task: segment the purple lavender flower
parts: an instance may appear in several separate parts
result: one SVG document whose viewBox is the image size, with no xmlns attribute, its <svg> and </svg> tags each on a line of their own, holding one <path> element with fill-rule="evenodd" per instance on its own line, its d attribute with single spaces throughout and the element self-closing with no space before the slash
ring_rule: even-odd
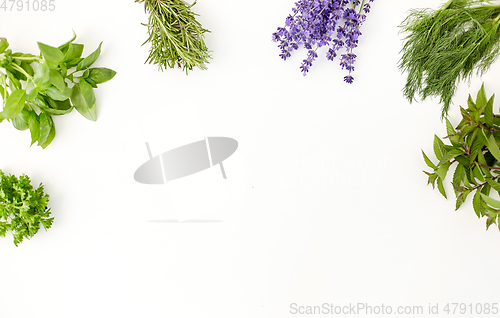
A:
<svg viewBox="0 0 500 318">
<path fill-rule="evenodd" d="M 313 50 L 309 50 L 307 59 L 303 60 L 303 62 L 300 68 L 303 73 L 304 77 L 306 75 L 309 70 L 310 66 L 312 66 L 312 62 L 318 57 L 317 53 Z"/>
<path fill-rule="evenodd" d="M 318 48 L 327 47 L 326 58 L 332 61 L 339 56 L 341 68 L 348 71 L 349 75 L 344 77 L 345 82 L 352 83 L 354 79 L 351 74 L 354 69 L 354 63 L 357 56 L 351 51 L 358 46 L 358 40 L 361 35 L 360 28 L 366 18 L 366 14 L 370 12 L 372 0 L 298 0 L 292 9 L 293 15 L 289 15 L 285 21 L 285 27 L 280 27 L 272 36 L 272 41 L 277 42 L 281 52 L 279 56 L 285 60 L 296 50 L 301 46 L 308 50 L 307 58 L 303 60 L 300 69 L 304 76 L 308 73 L 313 63 L 318 56 L 317 52 Z M 342 49 L 346 50 L 344 54 L 336 53 Z"/>
<path fill-rule="evenodd" d="M 344 79 L 345 82 L 351 84 L 353 83 L 354 79 L 351 75 L 347 75 L 349 76 L 345 76 Z"/>
<path fill-rule="evenodd" d="M 369 13 L 370 11 L 371 6 L 370 5 L 369 3 L 366 3 L 363 8 L 363 10 L 365 13 Z"/>
<path fill-rule="evenodd" d="M 328 60 L 333 61 L 334 59 L 337 55 L 337 54 L 334 49 L 330 48 L 328 51 L 326 56 Z"/>
<path fill-rule="evenodd" d="M 345 69 L 349 71 L 350 72 L 354 70 L 354 66 L 353 65 L 357 56 L 353 53 L 346 53 L 341 56 L 341 60 L 340 64 L 342 69 Z"/>
</svg>

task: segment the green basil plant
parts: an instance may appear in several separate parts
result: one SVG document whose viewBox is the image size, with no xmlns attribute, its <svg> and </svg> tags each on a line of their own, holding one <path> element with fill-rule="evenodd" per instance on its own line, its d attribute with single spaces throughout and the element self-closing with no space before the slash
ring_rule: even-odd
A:
<svg viewBox="0 0 500 318">
<path fill-rule="evenodd" d="M 40 56 L 26 53 L 13 53 L 6 39 L 0 37 L 0 95 L 3 101 L 0 116 L 0 123 L 4 120 L 10 121 L 17 130 L 29 130 L 31 134 L 31 146 L 36 142 L 41 148 L 46 148 L 53 140 L 56 133 L 52 116 L 58 116 L 70 113 L 74 108 L 84 117 L 95 122 L 97 118 L 95 90 L 96 86 L 113 78 L 117 72 L 107 68 L 97 67 L 91 67 L 100 55 L 102 42 L 96 50 L 86 57 L 82 57 L 84 45 L 75 43 L 76 33 L 71 40 L 58 47 L 50 46 L 39 42 Z"/>
</svg>

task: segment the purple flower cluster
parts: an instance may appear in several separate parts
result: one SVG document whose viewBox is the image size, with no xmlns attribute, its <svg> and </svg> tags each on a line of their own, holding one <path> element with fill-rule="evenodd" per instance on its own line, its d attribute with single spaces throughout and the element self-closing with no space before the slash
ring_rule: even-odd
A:
<svg viewBox="0 0 500 318">
<path fill-rule="evenodd" d="M 354 69 L 354 63 L 357 56 L 351 51 L 358 46 L 358 39 L 361 34 L 359 29 L 371 8 L 370 3 L 374 0 L 299 0 L 293 9 L 293 15 L 289 15 L 285 21 L 285 27 L 279 27 L 272 36 L 273 42 L 278 42 L 281 52 L 280 57 L 284 60 L 291 56 L 291 52 L 297 50 L 301 46 L 308 50 L 307 58 L 303 60 L 300 69 L 305 77 L 313 63 L 318 56 L 317 49 L 324 46 L 329 48 L 326 54 L 327 59 L 332 61 L 339 55 L 341 69 L 347 70 L 350 74 L 344 77 L 345 82 L 352 83 L 354 79 L 351 74 Z M 339 54 L 341 49 L 345 50 L 345 54 Z"/>
</svg>

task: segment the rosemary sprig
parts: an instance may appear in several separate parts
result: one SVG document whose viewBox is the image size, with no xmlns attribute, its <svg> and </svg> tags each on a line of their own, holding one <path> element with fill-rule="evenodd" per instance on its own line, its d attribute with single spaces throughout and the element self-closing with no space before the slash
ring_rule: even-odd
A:
<svg viewBox="0 0 500 318">
<path fill-rule="evenodd" d="M 202 27 L 200 23 L 195 19 L 196 14 L 191 11 L 191 7 L 197 2 L 195 1 L 191 6 L 182 0 L 135 0 L 139 3 L 144 3 L 146 12 L 149 13 L 149 20 L 147 25 L 149 37 L 143 44 L 150 43 L 151 47 L 149 56 L 145 62 L 157 64 L 160 70 L 168 68 L 174 68 L 176 64 L 188 73 L 195 66 L 203 70 L 207 69 L 206 64 L 211 57 L 204 41 L 204 33 L 211 32 Z"/>
<path fill-rule="evenodd" d="M 400 70 L 407 73 L 407 80 L 403 91 L 406 98 L 411 102 L 418 96 L 422 99 L 432 96 L 439 96 L 442 104 L 442 117 L 446 116 L 458 83 L 461 80 L 469 79 L 475 69 L 479 75 L 486 72 L 499 55 L 499 43 L 500 5 L 494 5 L 487 1 L 469 0 L 450 0 L 438 10 L 423 9 L 411 11 L 409 15 L 400 26 L 403 32 L 408 33 L 402 51 L 402 56 L 399 63 Z"/>
</svg>

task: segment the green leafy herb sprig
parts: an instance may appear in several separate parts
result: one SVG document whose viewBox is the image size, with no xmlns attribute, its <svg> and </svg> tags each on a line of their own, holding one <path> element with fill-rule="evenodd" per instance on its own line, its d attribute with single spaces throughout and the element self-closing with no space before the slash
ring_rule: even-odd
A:
<svg viewBox="0 0 500 318">
<path fill-rule="evenodd" d="M 446 198 L 446 194 L 443 183 L 451 166 L 456 163 L 456 168 L 453 174 L 452 183 L 456 198 L 456 210 L 464 203 L 469 194 L 474 193 L 472 201 L 473 208 L 478 217 L 486 217 L 487 228 L 493 224 L 498 224 L 500 230 L 500 222 L 497 223 L 500 212 L 500 201 L 491 197 L 493 190 L 500 194 L 500 152 L 499 148 L 500 140 L 500 115 L 494 114 L 493 109 L 494 95 L 487 99 L 483 85 L 477 95 L 476 102 L 469 96 L 467 103 L 468 108 L 459 107 L 463 118 L 455 129 L 446 118 L 447 138 L 452 145 L 446 145 L 439 137 L 435 136 L 433 145 L 434 153 L 439 162 L 435 165 L 422 150 L 425 162 L 434 172 L 424 172 L 429 176 L 428 183 L 435 187 L 436 183 L 441 194 Z"/>
<path fill-rule="evenodd" d="M 12 53 L 6 39 L 0 39 L 0 95 L 3 100 L 0 116 L 0 123 L 4 120 L 10 121 L 17 130 L 30 130 L 32 146 L 36 141 L 41 148 L 46 148 L 53 140 L 56 133 L 52 116 L 62 115 L 70 113 L 74 108 L 86 118 L 93 121 L 97 120 L 96 101 L 93 89 L 114 77 L 116 72 L 107 68 L 90 68 L 100 55 L 102 42 L 94 52 L 83 59 L 82 54 L 85 45 L 73 43 L 76 38 L 76 33 L 71 40 L 58 47 L 53 47 L 39 42 L 40 56 L 22 53 Z M 34 65 L 38 65 L 35 71 Z"/>
<path fill-rule="evenodd" d="M 53 220 L 50 210 L 47 206 L 49 199 L 49 195 L 44 193 L 44 188 L 42 183 L 38 188 L 34 189 L 28 176 L 22 175 L 18 178 L 13 175 L 6 175 L 0 169 L 0 236 L 5 237 L 7 232 L 12 233 L 16 247 L 25 238 L 30 238 L 34 236 L 40 228 L 40 223 L 46 231 L 51 227 Z"/>
<path fill-rule="evenodd" d="M 196 19 L 197 14 L 193 13 L 190 9 L 196 4 L 196 0 L 191 6 L 182 0 L 135 0 L 139 3 L 144 3 L 146 12 L 149 13 L 148 29 L 149 37 L 143 44 L 150 43 L 150 54 L 146 62 L 157 64 L 161 70 L 169 68 L 173 68 L 177 65 L 183 68 L 187 75 L 195 66 L 203 70 L 207 69 L 206 64 L 211 57 L 210 52 L 207 48 L 204 39 L 204 33 L 210 32 L 201 25 Z"/>
<path fill-rule="evenodd" d="M 437 10 L 423 9 L 411 11 L 409 15 L 400 26 L 403 33 L 408 33 L 402 51 L 402 56 L 399 63 L 400 70 L 407 73 L 407 80 L 403 91 L 406 98 L 411 102 L 418 96 L 422 99 L 432 96 L 438 96 L 443 105 L 442 112 L 442 117 L 446 116 L 458 83 L 461 80 L 470 78 L 474 70 L 481 74 L 488 70 L 497 57 L 500 49 L 499 43 L 500 5 L 494 5 L 487 1 L 469 0 L 450 0 Z"/>
</svg>

